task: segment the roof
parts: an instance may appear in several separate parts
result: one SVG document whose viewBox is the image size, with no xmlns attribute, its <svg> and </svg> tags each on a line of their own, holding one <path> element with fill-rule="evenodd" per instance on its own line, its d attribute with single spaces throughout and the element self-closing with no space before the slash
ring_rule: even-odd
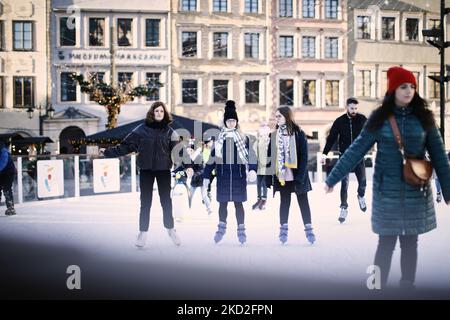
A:
<svg viewBox="0 0 450 320">
<path fill-rule="evenodd" d="M 355 9 L 367 9 L 372 6 L 376 6 L 381 10 L 386 10 L 406 12 L 408 11 L 415 12 L 430 12 L 430 11 L 420 8 L 411 4 L 407 3 L 397 0 L 350 0 L 348 4 L 350 8 Z"/>
<path fill-rule="evenodd" d="M 70 106 L 62 111 L 55 113 L 55 115 L 50 119 L 52 120 L 56 120 L 65 119 L 63 120 L 70 119 L 99 119 L 99 118 L 87 112 L 83 111 L 77 109 L 72 106 Z"/>
<path fill-rule="evenodd" d="M 112 139 L 121 140 L 126 137 L 129 133 L 139 125 L 144 123 L 143 119 L 119 126 L 115 128 L 99 132 L 88 136 L 83 139 L 89 140 Z M 202 134 L 206 131 L 210 129 L 219 129 L 219 127 L 215 125 L 209 123 L 196 120 L 172 114 L 173 122 L 169 125 L 174 129 L 179 129 L 183 128 L 187 130 L 191 133 L 191 137 L 195 135 L 194 125 L 196 122 L 201 124 Z"/>
<path fill-rule="evenodd" d="M 26 145 L 39 144 L 51 143 L 55 142 L 48 137 L 28 137 L 26 138 L 13 140 L 12 143 L 15 145 Z"/>
</svg>

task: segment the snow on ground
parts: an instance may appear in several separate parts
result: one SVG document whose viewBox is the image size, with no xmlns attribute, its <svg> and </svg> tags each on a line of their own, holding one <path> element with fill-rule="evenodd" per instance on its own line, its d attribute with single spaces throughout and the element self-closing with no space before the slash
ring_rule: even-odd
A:
<svg viewBox="0 0 450 320">
<path fill-rule="evenodd" d="M 292 197 L 289 225 L 289 237 L 287 245 L 281 245 L 278 239 L 279 223 L 278 209 L 279 205 L 279 194 L 274 199 L 270 188 L 267 209 L 263 211 L 252 211 L 251 206 L 256 200 L 256 186 L 249 186 L 249 200 L 245 205 L 248 243 L 242 247 L 237 240 L 234 206 L 229 204 L 228 229 L 223 241 L 217 245 L 212 240 L 218 222 L 217 203 L 213 202 L 214 213 L 208 216 L 197 192 L 191 211 L 187 207 L 187 201 L 181 196 L 174 196 L 174 209 L 178 217 L 182 211 L 184 216 L 176 222 L 176 228 L 182 242 L 180 247 L 174 246 L 162 224 L 162 212 L 156 190 L 152 207 L 149 235 L 145 249 L 137 249 L 134 244 L 138 229 L 139 193 L 114 194 L 28 203 L 17 206 L 18 215 L 11 217 L 0 216 L 0 235 L 9 239 L 24 241 L 35 244 L 52 245 L 74 249 L 91 262 L 115 260 L 129 267 L 157 263 L 168 266 L 181 277 L 185 269 L 205 271 L 204 281 L 201 277 L 195 282 L 200 286 L 208 287 L 206 272 L 211 271 L 231 277 L 235 274 L 255 276 L 259 279 L 282 279 L 281 283 L 302 279 L 332 286 L 342 283 L 365 289 L 368 266 L 372 264 L 378 237 L 372 233 L 370 223 L 371 191 L 369 186 L 366 196 L 369 211 L 362 213 L 359 209 L 356 198 L 356 182 L 351 182 L 349 189 L 349 213 L 346 223 L 340 224 L 337 219 L 339 212 L 339 187 L 331 194 L 325 195 L 321 184 L 314 184 L 309 196 L 314 230 L 318 241 L 313 245 L 307 243 L 297 201 Z M 443 289 L 449 298 L 450 286 L 450 208 L 442 203 L 437 205 L 438 229 L 419 237 L 419 259 L 416 285 L 421 288 Z M 392 287 L 396 287 L 400 276 L 400 252 L 398 244 L 393 259 L 389 282 Z M 296 298 L 299 296 L 284 291 L 282 286 L 272 285 L 273 290 L 262 297 L 267 298 Z M 10 254 L 9 260 L 14 261 L 15 253 Z M 172 283 L 171 287 L 175 290 L 177 285 Z M 75 258 L 71 264 L 78 264 Z M 244 297 L 254 297 L 250 293 Z"/>
</svg>

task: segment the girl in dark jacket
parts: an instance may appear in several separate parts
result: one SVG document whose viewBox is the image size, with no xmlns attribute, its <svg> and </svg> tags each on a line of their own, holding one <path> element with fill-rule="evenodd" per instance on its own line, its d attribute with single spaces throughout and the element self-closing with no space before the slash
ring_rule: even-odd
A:
<svg viewBox="0 0 450 320">
<path fill-rule="evenodd" d="M 246 243 L 246 237 L 244 221 L 244 213 L 243 202 L 247 201 L 247 180 L 246 167 L 249 166 L 249 181 L 256 181 L 256 163 L 249 164 L 249 140 L 238 129 L 238 118 L 234 101 L 231 100 L 226 102 L 224 117 L 224 126 L 220 133 L 207 165 L 206 164 L 203 176 L 204 180 L 204 186 L 208 185 L 212 171 L 215 170 L 217 179 L 217 200 L 220 204 L 219 209 L 219 220 L 218 229 L 214 237 L 216 243 L 222 240 L 226 230 L 227 216 L 228 215 L 227 208 L 228 202 L 234 202 L 236 210 L 236 217 L 238 225 L 237 234 L 240 244 Z"/>
<path fill-rule="evenodd" d="M 270 160 L 270 172 L 274 173 L 268 178 L 267 185 L 275 187 L 273 192 L 280 191 L 280 228 L 279 239 L 284 245 L 287 241 L 288 233 L 288 221 L 291 197 L 291 193 L 295 193 L 299 204 L 305 229 L 307 239 L 312 245 L 315 241 L 315 237 L 312 226 L 310 208 L 307 193 L 312 190 L 307 170 L 308 152 L 307 140 L 304 132 L 294 123 L 292 111 L 289 107 L 279 107 L 274 115 L 277 123 L 276 130 L 271 135 L 268 151 L 268 155 Z"/>
<path fill-rule="evenodd" d="M 137 127 L 127 136 L 123 140 L 120 145 L 106 149 L 103 154 L 107 157 L 117 157 L 126 155 L 133 152 L 138 153 L 138 163 L 140 170 L 140 202 L 141 200 L 139 226 L 140 232 L 137 238 L 136 246 L 141 247 L 145 245 L 149 223 L 153 192 L 153 185 L 156 178 L 161 205 L 163 210 L 163 221 L 170 237 L 176 246 L 181 244 L 174 228 L 174 221 L 172 213 L 172 200 L 170 196 L 171 186 L 171 169 L 173 165 L 172 156 L 172 151 L 179 140 L 179 136 L 169 125 L 172 120 L 163 102 L 154 102 L 147 114 L 145 122 Z"/>
<path fill-rule="evenodd" d="M 400 287 L 413 288 L 416 274 L 418 235 L 436 228 L 436 221 L 432 190 L 429 182 L 423 187 L 409 185 L 404 179 L 402 171 L 403 159 L 388 119 L 393 116 L 399 128 L 406 154 L 423 159 L 428 151 L 434 169 L 441 183 L 443 195 L 448 205 L 450 201 L 450 167 L 444 149 L 442 139 L 436 127 L 433 115 L 426 103 L 417 93 L 415 75 L 409 71 L 400 67 L 392 67 L 387 71 L 388 89 L 382 105 L 373 112 L 361 134 L 339 160 L 326 180 L 325 192 L 331 192 L 333 188 L 364 156 L 377 142 L 377 153 L 373 178 L 372 229 L 379 237 L 374 265 L 379 267 L 382 288 L 387 282 L 393 252 L 398 238 L 401 246 L 401 276 Z"/>
</svg>

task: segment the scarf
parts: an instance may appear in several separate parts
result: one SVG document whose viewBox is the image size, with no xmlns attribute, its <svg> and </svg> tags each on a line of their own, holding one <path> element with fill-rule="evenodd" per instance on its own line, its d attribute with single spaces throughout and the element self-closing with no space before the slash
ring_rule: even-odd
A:
<svg viewBox="0 0 450 320">
<path fill-rule="evenodd" d="M 233 138 L 235 144 L 237 148 L 238 154 L 243 164 L 248 165 L 248 151 L 245 143 L 243 138 L 239 132 L 235 129 L 222 128 L 220 133 L 218 137 L 218 140 L 215 146 L 215 150 L 217 158 L 223 158 L 222 149 L 223 151 L 223 144 L 226 138 Z"/>
<path fill-rule="evenodd" d="M 288 136 L 290 138 L 285 140 L 282 136 L 286 136 L 287 130 L 287 125 L 280 125 L 277 131 L 277 176 L 282 186 L 286 185 L 285 184 L 284 177 L 286 172 L 286 168 L 290 168 L 293 169 L 297 168 L 297 153 L 295 139 L 295 134 Z"/>
</svg>

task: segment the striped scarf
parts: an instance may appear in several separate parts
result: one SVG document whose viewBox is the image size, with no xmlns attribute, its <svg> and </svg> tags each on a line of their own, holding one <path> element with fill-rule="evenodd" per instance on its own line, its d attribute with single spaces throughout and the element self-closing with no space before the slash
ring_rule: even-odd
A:
<svg viewBox="0 0 450 320">
<path fill-rule="evenodd" d="M 290 168 L 293 169 L 297 168 L 297 153 L 295 139 L 295 133 L 286 140 L 282 137 L 285 136 L 287 132 L 287 125 L 280 125 L 277 132 L 277 176 L 281 184 L 284 185 L 284 177 L 286 172 L 286 168 Z M 285 156 L 287 153 L 287 157 Z"/>
<path fill-rule="evenodd" d="M 243 164 L 248 165 L 248 151 L 245 144 L 244 140 L 238 130 L 232 129 L 222 128 L 222 129 L 218 137 L 218 140 L 215 146 L 215 150 L 217 158 L 223 158 L 222 151 L 224 142 L 226 138 L 233 138 L 237 148 L 239 156 Z"/>
</svg>

